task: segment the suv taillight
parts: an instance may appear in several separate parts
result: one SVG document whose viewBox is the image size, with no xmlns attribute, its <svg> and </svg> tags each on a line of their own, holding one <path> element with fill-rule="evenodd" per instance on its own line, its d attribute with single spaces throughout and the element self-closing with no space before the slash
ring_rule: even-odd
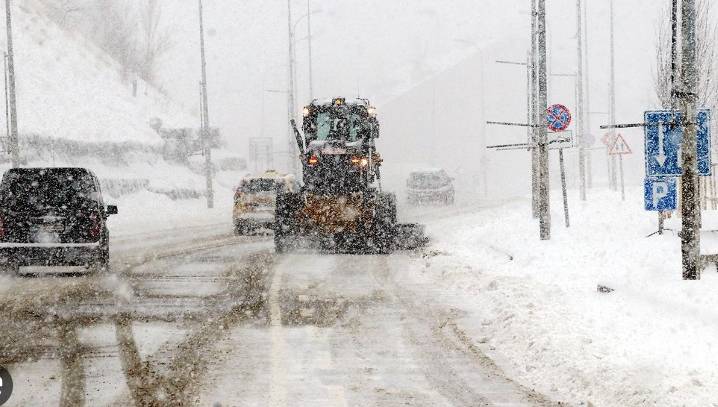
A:
<svg viewBox="0 0 718 407">
<path fill-rule="evenodd" d="M 95 213 L 92 213 L 89 218 L 90 219 L 89 234 L 90 238 L 95 238 L 99 237 L 102 229 L 102 224 L 101 219 L 99 215 Z"/>
</svg>

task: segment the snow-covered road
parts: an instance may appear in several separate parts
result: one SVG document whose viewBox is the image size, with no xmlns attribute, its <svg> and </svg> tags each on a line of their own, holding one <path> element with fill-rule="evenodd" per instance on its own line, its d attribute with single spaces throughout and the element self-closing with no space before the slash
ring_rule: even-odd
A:
<svg viewBox="0 0 718 407">
<path fill-rule="evenodd" d="M 129 226 L 112 237 L 112 275 L 50 275 L 42 273 L 0 278 L 0 365 L 7 366 L 16 380 L 15 392 L 8 405 L 210 405 L 235 406 L 552 405 L 560 401 L 569 405 L 634 406 L 712 405 L 718 384 L 714 368 L 718 355 L 715 349 L 717 301 L 714 294 L 718 279 L 713 268 L 706 269 L 699 283 L 681 282 L 677 237 L 672 234 L 645 239 L 655 228 L 653 215 L 643 213 L 641 205 L 616 203 L 606 209 L 588 202 L 575 208 L 572 228 L 554 227 L 554 240 L 540 243 L 528 202 L 512 201 L 450 207 L 402 208 L 403 219 L 425 223 L 433 242 L 426 248 L 383 256 L 359 256 L 304 252 L 275 255 L 271 236 L 234 237 L 229 224 L 214 214 L 183 227 L 157 225 L 135 234 Z M 703 251 L 718 250 L 714 236 L 707 231 Z M 713 230 L 718 218 L 707 212 L 703 227 Z M 599 283 L 616 289 L 610 294 L 595 291 Z"/>
<path fill-rule="evenodd" d="M 407 253 L 390 256 L 353 256 L 294 254 L 278 258 L 271 272 L 272 276 L 267 299 L 268 329 L 240 326 L 232 329 L 227 337 L 217 345 L 226 358 L 208 369 L 208 381 L 203 386 L 200 405 L 211 405 L 216 402 L 230 406 L 383 406 L 390 405 L 447 406 L 514 405 L 519 406 L 552 405 L 545 398 L 505 378 L 498 368 L 479 351 L 457 333 L 451 309 L 443 307 L 421 293 L 407 292 L 396 279 L 395 269 L 409 266 L 414 261 Z"/>
<path fill-rule="evenodd" d="M 360 256 L 302 253 L 277 256 L 268 236 L 232 237 L 228 225 L 205 225 L 138 234 L 122 234 L 113 239 L 113 275 L 63 275 L 31 274 L 5 279 L 0 304 L 3 326 L 0 364 L 8 367 L 17 383 L 9 405 L 145 405 L 302 406 L 417 405 L 421 406 L 554 405 L 545 397 L 511 380 L 478 348 L 456 322 L 462 311 L 446 306 L 438 292 L 413 289 L 402 279 L 428 255 L 426 251 L 398 253 L 391 256 Z M 473 207 L 443 209 L 433 208 L 414 211 L 414 217 L 446 219 L 477 210 Z"/>
</svg>

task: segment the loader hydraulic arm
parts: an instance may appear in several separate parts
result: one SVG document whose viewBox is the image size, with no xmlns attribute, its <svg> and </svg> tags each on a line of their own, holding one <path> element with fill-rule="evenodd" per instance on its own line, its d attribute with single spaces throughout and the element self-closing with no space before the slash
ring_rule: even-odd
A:
<svg viewBox="0 0 718 407">
<path fill-rule="evenodd" d="M 298 129 L 296 125 L 296 121 L 292 118 L 290 122 L 294 133 L 295 137 L 298 148 L 301 154 L 304 155 L 306 151 L 305 141 L 304 137 L 300 131 Z"/>
</svg>

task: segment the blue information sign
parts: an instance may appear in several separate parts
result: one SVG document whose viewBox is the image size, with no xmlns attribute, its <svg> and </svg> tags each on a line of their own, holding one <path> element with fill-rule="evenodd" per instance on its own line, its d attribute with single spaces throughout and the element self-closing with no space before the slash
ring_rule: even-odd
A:
<svg viewBox="0 0 718 407">
<path fill-rule="evenodd" d="M 682 117 L 681 111 L 661 110 L 645 112 L 645 161 L 647 177 L 674 176 L 682 175 L 680 152 L 683 129 L 680 125 Z M 710 110 L 700 109 L 697 115 L 697 135 L 698 171 L 701 176 L 711 176 L 711 156 L 710 147 L 711 143 L 710 124 Z"/>
<path fill-rule="evenodd" d="M 675 177 L 657 177 L 655 178 L 646 178 L 644 184 L 645 209 L 648 211 L 674 211 L 677 207 L 677 182 Z"/>
</svg>

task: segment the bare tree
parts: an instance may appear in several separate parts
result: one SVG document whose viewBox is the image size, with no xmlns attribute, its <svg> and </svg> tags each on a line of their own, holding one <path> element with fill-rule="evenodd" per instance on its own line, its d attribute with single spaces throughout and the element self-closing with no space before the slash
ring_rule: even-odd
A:
<svg viewBox="0 0 718 407">
<path fill-rule="evenodd" d="M 160 24 L 162 17 L 162 9 L 158 0 L 145 0 L 140 7 L 139 14 L 139 22 L 142 33 L 142 44 L 139 44 L 143 51 L 138 62 L 138 72 L 141 77 L 148 81 L 152 81 L 156 72 L 156 66 L 159 61 L 172 47 L 171 33 L 167 30 L 160 29 Z"/>
<path fill-rule="evenodd" d="M 699 78 L 698 84 L 699 91 L 698 106 L 712 108 L 718 105 L 718 80 L 716 68 L 717 61 L 715 47 L 718 43 L 718 30 L 711 18 L 713 11 L 711 0 L 697 0 L 696 5 L 696 62 Z M 671 11 L 669 3 L 664 9 L 660 18 L 660 24 L 658 30 L 658 40 L 656 54 L 656 73 L 654 77 L 654 84 L 656 93 L 663 107 L 671 107 L 671 26 L 670 20 Z M 680 82 L 681 73 L 679 63 L 676 82 Z M 677 48 L 680 62 L 680 41 Z"/>
<path fill-rule="evenodd" d="M 161 1 L 157 0 L 43 0 L 48 16 L 64 29 L 79 32 L 101 48 L 121 65 L 123 77 L 128 78 L 135 75 L 149 82 L 154 81 L 158 62 L 172 47 L 171 32 L 161 27 L 162 15 Z"/>
</svg>

